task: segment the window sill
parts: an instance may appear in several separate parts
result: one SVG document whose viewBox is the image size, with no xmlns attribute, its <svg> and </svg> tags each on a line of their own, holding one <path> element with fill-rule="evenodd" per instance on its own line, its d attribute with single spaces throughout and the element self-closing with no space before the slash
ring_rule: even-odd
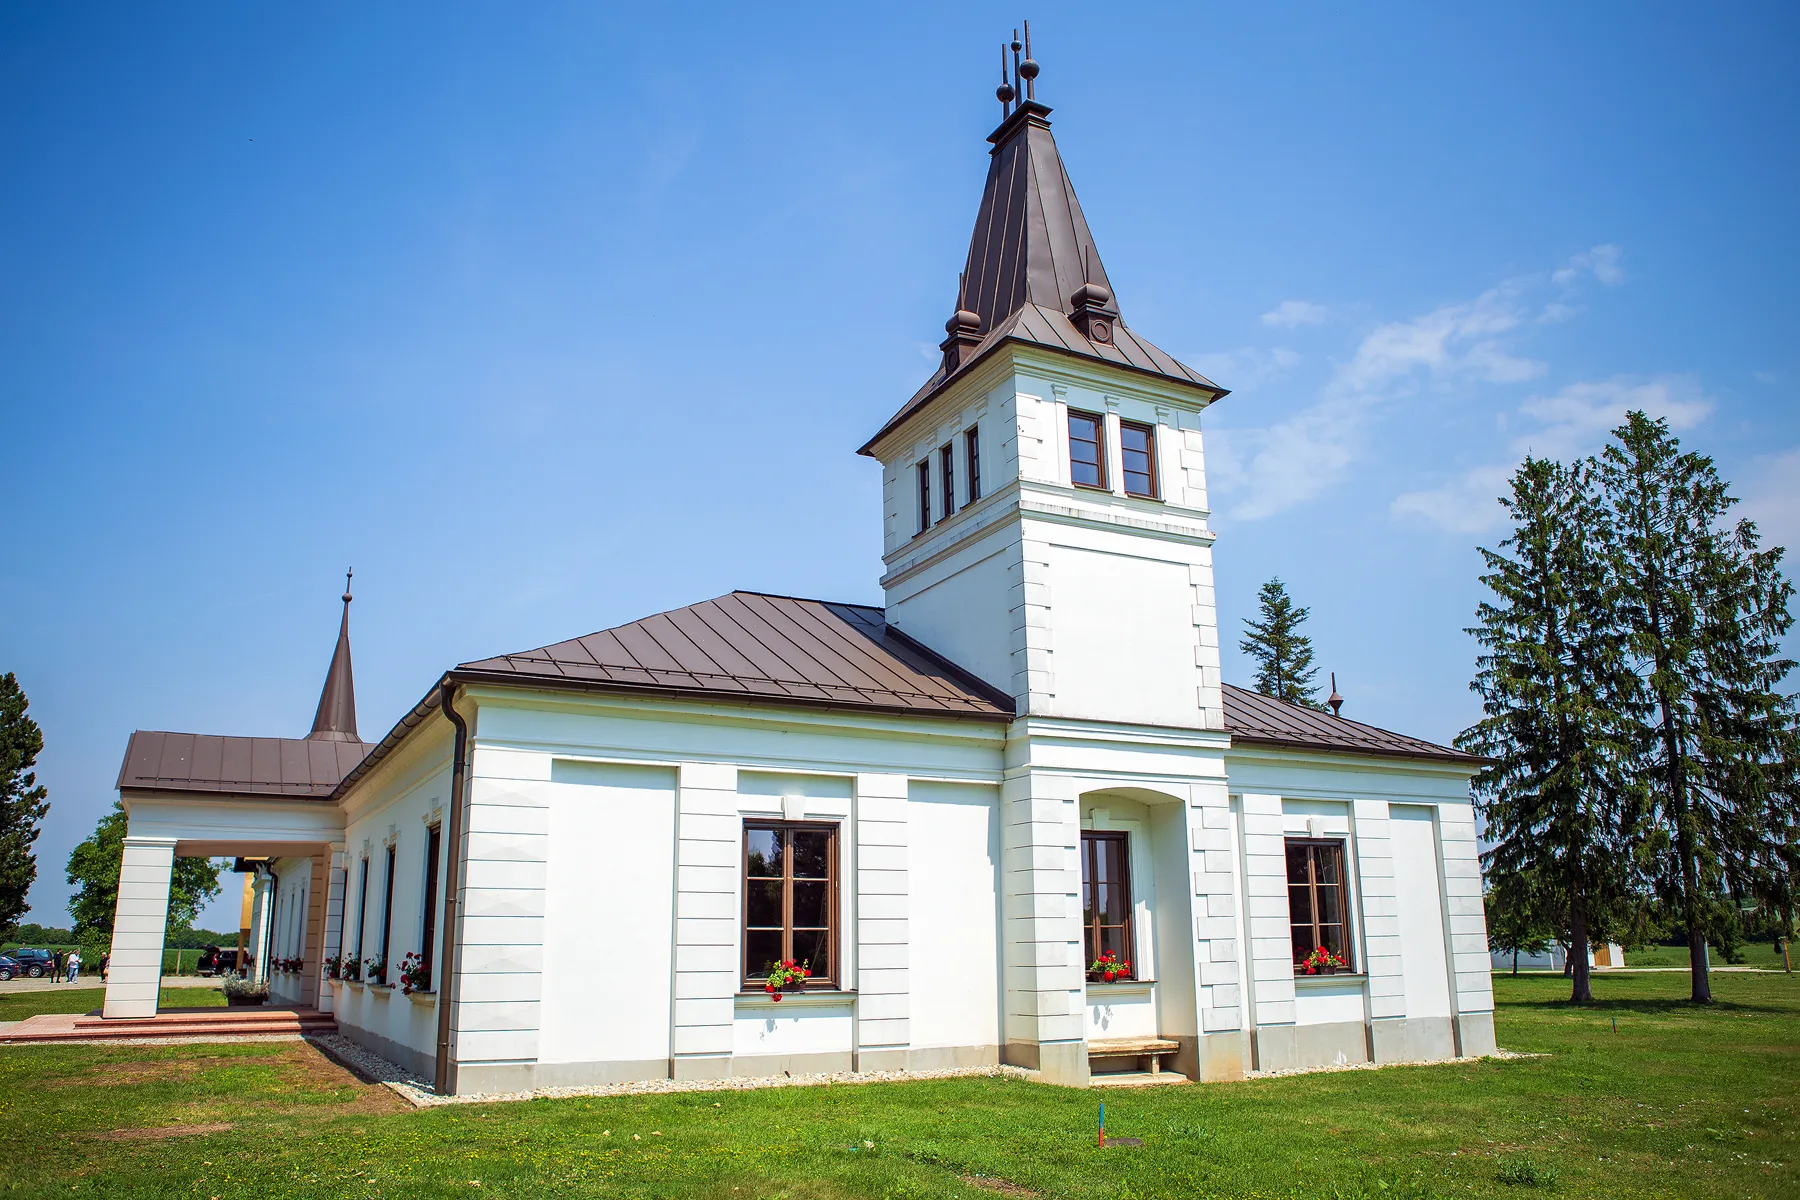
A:
<svg viewBox="0 0 1800 1200">
<path fill-rule="evenodd" d="M 397 990 L 394 985 L 382 984 L 370 982 L 364 985 L 372 992 L 383 994 L 390 994 Z"/>
<path fill-rule="evenodd" d="M 848 990 L 822 989 L 810 989 L 798 992 L 784 992 L 779 1003 L 772 994 L 761 991 L 741 991 L 735 995 L 735 1003 L 741 1007 L 786 1008 L 790 1006 L 809 1007 L 825 1007 L 842 1006 L 854 1003 L 857 992 Z"/>
<path fill-rule="evenodd" d="M 1085 983 L 1085 989 L 1090 999 L 1101 997 L 1109 998 L 1135 996 L 1149 996 L 1155 984 L 1155 980 L 1118 980 L 1110 983 L 1102 981 L 1089 981 Z"/>
<path fill-rule="evenodd" d="M 1123 494 L 1131 499 L 1162 503 L 1163 499 L 1160 495 L 1141 493 L 1135 493 L 1127 491 Z"/>
<path fill-rule="evenodd" d="M 1360 986 L 1367 981 L 1367 975 L 1363 973 L 1354 973 L 1341 971 L 1332 975 L 1318 975 L 1296 974 L 1295 979 L 1296 988 L 1328 987 L 1335 984 L 1348 983 Z"/>
<path fill-rule="evenodd" d="M 365 985 L 361 980 L 355 980 L 333 979 L 329 981 L 332 985 L 361 990 Z"/>
<path fill-rule="evenodd" d="M 1104 484 L 1088 484 L 1075 481 L 1071 481 L 1071 487 L 1079 490 L 1111 495 L 1115 494 L 1110 487 Z"/>
<path fill-rule="evenodd" d="M 433 991 L 425 991 L 421 990 L 409 993 L 408 998 L 414 1005 L 425 1007 L 435 1007 L 437 1003 L 437 993 Z"/>
</svg>

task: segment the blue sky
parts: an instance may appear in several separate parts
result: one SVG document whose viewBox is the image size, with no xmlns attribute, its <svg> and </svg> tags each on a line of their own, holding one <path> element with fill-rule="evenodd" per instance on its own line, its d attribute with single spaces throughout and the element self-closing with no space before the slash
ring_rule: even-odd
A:
<svg viewBox="0 0 1800 1200">
<path fill-rule="evenodd" d="M 608 10 L 552 5 L 90 8 L 13 4 L 0 18 L 0 401 L 8 488 L 0 586 L 0 668 L 19 675 L 48 741 L 39 769 L 52 794 L 31 918 L 64 923 L 66 855 L 105 807 L 132 728 L 297 736 L 307 729 L 330 653 L 344 566 L 357 568 L 353 625 L 362 734 L 376 739 L 451 663 L 568 637 L 738 588 L 878 602 L 878 468 L 852 452 L 929 373 L 980 194 L 999 44 L 1021 14 L 990 5 Z M 1029 14 L 1057 135 L 1129 324 L 1234 391 L 1207 414 L 1227 678 L 1249 680 L 1234 644 L 1260 582 L 1278 572 L 1313 613 L 1309 631 L 1356 717 L 1442 741 L 1468 722 L 1477 546 L 1499 538 L 1492 496 L 1521 453 L 1586 453 L 1628 404 L 1668 414 L 1691 446 L 1713 454 L 1777 542 L 1800 540 L 1800 299 L 1798 10 L 1792 5 L 1417 5 L 1370 15 L 1308 5 L 1045 6 Z"/>
</svg>

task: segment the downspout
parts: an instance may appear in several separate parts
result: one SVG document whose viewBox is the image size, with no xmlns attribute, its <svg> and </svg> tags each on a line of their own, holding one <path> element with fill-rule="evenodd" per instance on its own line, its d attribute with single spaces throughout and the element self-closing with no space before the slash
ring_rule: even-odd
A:
<svg viewBox="0 0 1800 1200">
<path fill-rule="evenodd" d="M 460 978 L 455 966 L 460 927 L 460 908 L 458 896 L 462 871 L 462 847 L 463 815 L 467 782 L 466 769 L 468 734 L 466 721 L 456 712 L 453 701 L 455 686 L 447 675 L 439 684 L 440 709 L 455 728 L 447 836 L 448 850 L 445 869 L 441 956 L 437 966 L 438 988 L 437 1050 L 435 1058 L 434 1089 L 440 1095 L 454 1094 L 456 1074 L 451 1056 L 452 1012 Z"/>
</svg>

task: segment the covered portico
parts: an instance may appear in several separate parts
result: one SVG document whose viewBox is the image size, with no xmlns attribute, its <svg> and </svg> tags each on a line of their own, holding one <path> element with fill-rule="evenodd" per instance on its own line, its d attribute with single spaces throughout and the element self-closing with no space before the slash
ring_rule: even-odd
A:
<svg viewBox="0 0 1800 1200">
<path fill-rule="evenodd" d="M 320 990 L 323 961 L 337 954 L 344 895 L 344 815 L 333 798 L 339 784 L 371 749 L 357 735 L 348 621 L 351 596 L 346 589 L 336 645 L 310 733 L 304 738 L 245 737 L 146 731 L 133 733 L 116 783 L 128 818 L 103 1015 L 107 1018 L 142 1018 L 156 1015 L 171 886 L 176 858 L 225 856 L 287 862 L 290 878 L 297 860 L 308 864 L 305 911 L 296 917 L 304 964 L 297 1001 L 303 1006 L 330 1007 L 329 993 Z M 268 876 L 260 870 L 252 949 L 260 971 L 268 962 Z"/>
<path fill-rule="evenodd" d="M 128 816 L 103 1015 L 108 1018 L 156 1015 L 174 860 L 183 857 L 231 857 L 305 861 L 311 865 L 305 913 L 299 1004 L 330 1009 L 330 995 L 319 988 L 323 960 L 336 954 L 343 909 L 344 873 L 343 816 L 335 803 L 251 795 L 152 793 L 121 789 Z M 258 877 L 259 892 L 252 947 L 259 970 L 267 965 L 269 910 L 272 900 L 266 875 Z"/>
</svg>

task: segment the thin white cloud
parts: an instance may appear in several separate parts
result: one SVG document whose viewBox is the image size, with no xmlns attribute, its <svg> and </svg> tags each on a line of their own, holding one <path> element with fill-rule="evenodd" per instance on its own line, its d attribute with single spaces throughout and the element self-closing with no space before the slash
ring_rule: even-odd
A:
<svg viewBox="0 0 1800 1200">
<path fill-rule="evenodd" d="M 1329 311 L 1325 306 L 1307 301 L 1290 299 L 1284 301 L 1274 309 L 1261 315 L 1261 322 L 1265 325 L 1278 328 L 1293 328 L 1299 326 L 1315 326 L 1325 323 L 1329 316 Z"/>
<path fill-rule="evenodd" d="M 1606 286 L 1616 286 L 1622 283 L 1625 277 L 1620 264 L 1622 253 L 1620 246 L 1608 243 L 1595 246 L 1586 252 L 1573 256 L 1566 265 L 1551 274 L 1552 282 L 1562 285 L 1575 283 L 1583 274 L 1592 274 L 1597 281 Z"/>
<path fill-rule="evenodd" d="M 1466 303 L 1445 305 L 1412 320 L 1384 323 L 1367 334 L 1350 360 L 1336 367 L 1317 403 L 1266 429 L 1224 430 L 1213 434 L 1214 450 L 1209 462 L 1215 489 L 1229 499 L 1228 515 L 1242 520 L 1270 516 L 1313 498 L 1343 478 L 1362 450 L 1362 431 L 1384 406 L 1424 388 L 1448 392 L 1476 383 L 1517 383 L 1542 375 L 1544 364 L 1511 352 L 1504 337 L 1524 324 L 1526 311 L 1520 296 L 1530 283 L 1519 279 L 1500 285 Z M 1219 381 L 1230 386 L 1228 374 Z"/>
<path fill-rule="evenodd" d="M 1740 514 L 1755 521 L 1764 537 L 1764 546 L 1786 546 L 1790 552 L 1787 567 L 1790 576 L 1794 570 L 1793 556 L 1800 553 L 1800 446 L 1768 457 L 1756 464 L 1741 492 Z"/>
<path fill-rule="evenodd" d="M 1680 375 L 1641 380 L 1624 377 L 1570 384 L 1552 394 L 1528 397 L 1506 423 L 1532 426 L 1512 439 L 1508 461 L 1474 466 L 1437 488 L 1406 492 L 1393 499 L 1389 510 L 1398 517 L 1420 520 L 1454 533 L 1482 533 L 1504 525 L 1505 513 L 1498 503 L 1516 466 L 1525 455 L 1566 460 L 1597 452 L 1611 430 L 1623 423 L 1627 411 L 1637 410 L 1668 419 L 1672 430 L 1683 431 L 1701 422 L 1713 406 L 1694 380 Z"/>
<path fill-rule="evenodd" d="M 1236 391 L 1270 382 L 1287 374 L 1300 362 L 1301 355 L 1287 347 L 1260 348 L 1246 346 L 1234 351 L 1205 353 L 1188 359 L 1189 364 L 1212 380 Z"/>
<path fill-rule="evenodd" d="M 1765 384 L 1772 384 L 1776 382 L 1776 375 L 1772 372 L 1760 370 L 1754 370 L 1750 373 L 1752 379 L 1757 382 Z"/>
</svg>

